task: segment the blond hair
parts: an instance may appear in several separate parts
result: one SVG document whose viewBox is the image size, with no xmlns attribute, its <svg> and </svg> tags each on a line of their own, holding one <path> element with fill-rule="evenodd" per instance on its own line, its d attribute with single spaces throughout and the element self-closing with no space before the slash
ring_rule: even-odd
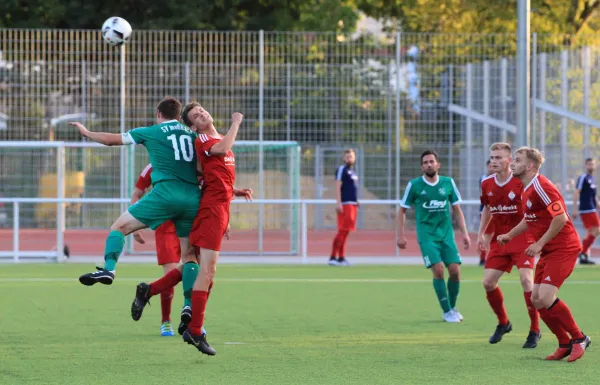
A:
<svg viewBox="0 0 600 385">
<path fill-rule="evenodd" d="M 489 149 L 490 151 L 501 150 L 505 150 L 512 154 L 512 149 L 509 143 L 502 142 L 499 142 L 492 144 Z"/>
<path fill-rule="evenodd" d="M 522 154 L 531 162 L 535 164 L 538 169 L 541 167 L 544 162 L 544 157 L 540 151 L 538 149 L 530 147 L 520 147 L 516 152 L 516 154 Z"/>
</svg>

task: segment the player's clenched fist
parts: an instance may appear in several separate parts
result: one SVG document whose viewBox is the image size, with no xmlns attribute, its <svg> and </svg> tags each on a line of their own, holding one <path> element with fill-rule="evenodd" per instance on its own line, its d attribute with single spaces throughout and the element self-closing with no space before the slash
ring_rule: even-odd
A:
<svg viewBox="0 0 600 385">
<path fill-rule="evenodd" d="M 399 236 L 397 240 L 397 246 L 401 249 L 405 249 L 407 244 L 407 240 L 405 236 Z"/>
<path fill-rule="evenodd" d="M 234 123 L 241 124 L 243 117 L 243 115 L 242 114 L 238 112 L 234 112 L 232 115 L 232 122 Z"/>
<path fill-rule="evenodd" d="M 497 242 L 501 245 L 503 245 L 509 242 L 511 239 L 508 234 L 502 234 L 497 237 Z"/>
</svg>

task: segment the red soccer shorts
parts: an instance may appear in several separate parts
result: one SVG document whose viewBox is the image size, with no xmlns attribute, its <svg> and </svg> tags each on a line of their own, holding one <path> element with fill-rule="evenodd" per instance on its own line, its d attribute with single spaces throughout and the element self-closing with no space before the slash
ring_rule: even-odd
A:
<svg viewBox="0 0 600 385">
<path fill-rule="evenodd" d="M 158 261 L 158 265 L 163 265 L 171 263 L 179 263 L 181 255 L 179 238 L 178 238 L 174 224 L 172 221 L 167 221 L 158 227 L 155 232 L 155 241 Z"/>
<path fill-rule="evenodd" d="M 194 246 L 211 250 L 220 251 L 222 240 L 229 224 L 230 207 L 229 203 L 205 203 L 201 200 L 201 206 L 195 219 L 190 234 L 190 243 Z"/>
<path fill-rule="evenodd" d="M 597 213 L 595 212 L 592 212 L 588 213 L 584 213 L 580 214 L 584 227 L 586 230 L 594 227 L 600 227 L 600 221 Z"/>
<path fill-rule="evenodd" d="M 536 266 L 534 277 L 534 284 L 549 284 L 558 288 L 560 288 L 563 283 L 570 275 L 574 269 L 577 262 L 580 251 L 580 248 L 572 248 L 570 249 L 560 249 L 554 250 L 548 253 L 543 253 Z"/>
<path fill-rule="evenodd" d="M 338 230 L 347 231 L 354 231 L 356 227 L 356 221 L 358 209 L 358 205 L 342 205 L 343 212 L 337 214 Z"/>
<path fill-rule="evenodd" d="M 486 269 L 493 269 L 503 271 L 507 273 L 511 272 L 513 265 L 516 265 L 518 269 L 525 268 L 529 268 L 533 269 L 535 265 L 535 258 L 525 254 L 525 251 L 533 241 L 529 237 L 527 233 L 525 233 L 520 235 L 504 245 L 500 245 L 496 242 L 491 242 L 490 251 L 486 259 L 485 266 Z"/>
</svg>

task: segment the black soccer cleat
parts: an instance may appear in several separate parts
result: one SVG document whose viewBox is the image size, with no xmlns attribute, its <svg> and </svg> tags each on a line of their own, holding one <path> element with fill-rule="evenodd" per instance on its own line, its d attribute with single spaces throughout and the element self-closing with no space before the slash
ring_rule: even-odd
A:
<svg viewBox="0 0 600 385">
<path fill-rule="evenodd" d="M 495 344 L 501 341 L 504 334 L 506 334 L 512 331 L 512 325 L 509 320 L 508 324 L 504 325 L 498 325 L 494 333 L 490 338 L 488 343 Z"/>
<path fill-rule="evenodd" d="M 188 306 L 187 306 L 182 309 L 181 316 L 181 321 L 178 328 L 178 332 L 181 336 L 186 331 L 188 326 L 191 321 L 192 317 L 192 312 L 190 307 Z"/>
<path fill-rule="evenodd" d="M 527 337 L 526 341 L 523 346 L 523 348 L 536 348 L 539 341 L 540 341 L 541 337 L 541 332 L 537 332 L 530 331 Z"/>
<path fill-rule="evenodd" d="M 597 264 L 593 261 L 589 259 L 588 255 L 584 253 L 580 253 L 579 258 L 579 263 L 582 264 L 587 264 L 594 265 Z"/>
<path fill-rule="evenodd" d="M 206 335 L 205 333 L 198 336 L 192 335 L 187 328 L 183 334 L 183 340 L 187 343 L 193 345 L 201 352 L 208 355 L 213 356 L 217 353 L 208 343 L 206 339 Z"/>
<path fill-rule="evenodd" d="M 97 271 L 95 272 L 85 274 L 79 277 L 80 283 L 86 286 L 91 286 L 97 283 L 101 283 L 105 285 L 110 285 L 114 282 L 115 275 L 113 271 L 105 270 L 104 268 L 96 267 Z"/>
<path fill-rule="evenodd" d="M 136 292 L 134 300 L 131 307 L 131 315 L 133 320 L 137 321 L 141 318 L 143 311 L 144 307 L 149 304 L 150 294 L 150 285 L 145 283 L 139 283 L 136 288 Z"/>
</svg>

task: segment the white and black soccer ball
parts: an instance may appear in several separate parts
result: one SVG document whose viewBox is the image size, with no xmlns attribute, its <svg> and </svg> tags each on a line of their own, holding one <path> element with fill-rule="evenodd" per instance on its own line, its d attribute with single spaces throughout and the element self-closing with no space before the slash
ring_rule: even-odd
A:
<svg viewBox="0 0 600 385">
<path fill-rule="evenodd" d="M 130 24 L 124 19 L 120 17 L 111 17 L 104 22 L 101 30 L 103 39 L 110 45 L 115 46 L 119 46 L 124 44 L 128 42 L 131 36 L 132 32 L 132 28 Z"/>
</svg>

